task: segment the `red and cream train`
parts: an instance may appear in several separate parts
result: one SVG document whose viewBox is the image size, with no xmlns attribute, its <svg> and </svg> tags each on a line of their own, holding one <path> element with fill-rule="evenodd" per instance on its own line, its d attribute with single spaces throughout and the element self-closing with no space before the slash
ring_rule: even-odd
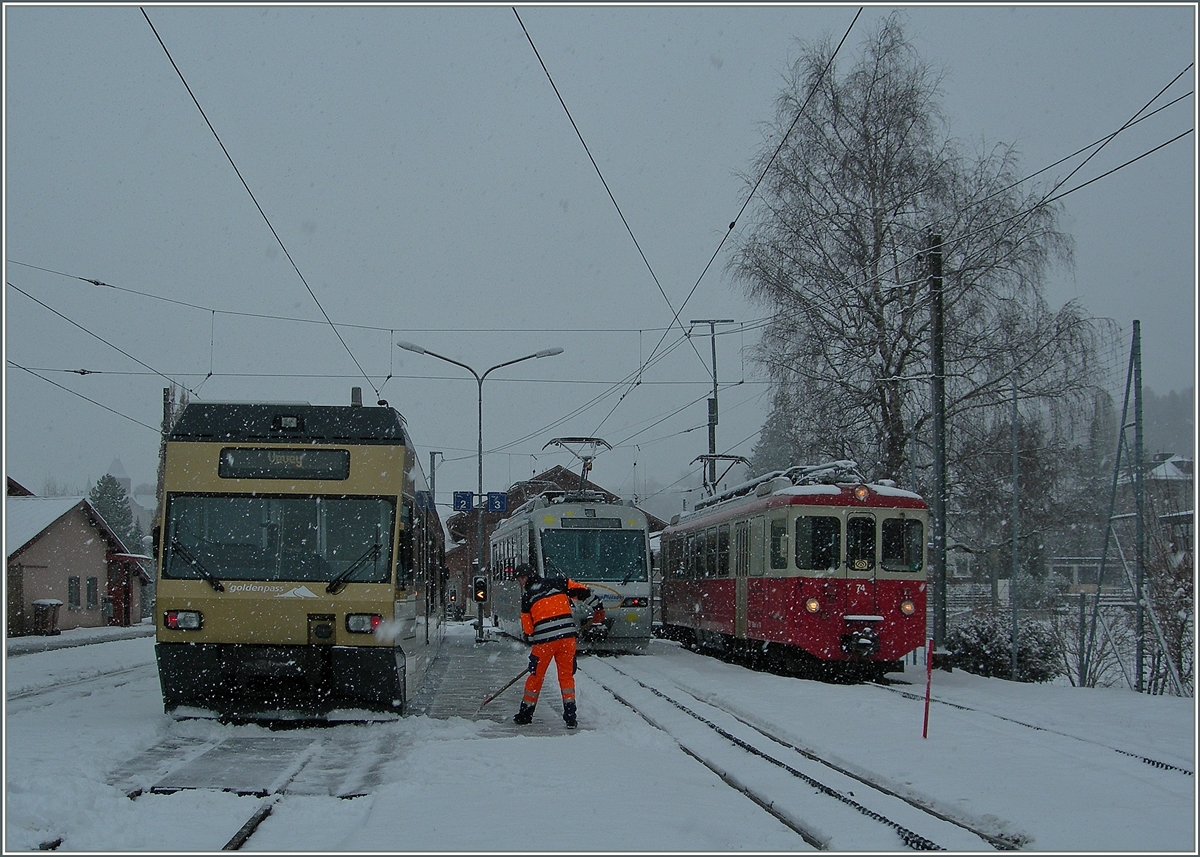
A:
<svg viewBox="0 0 1200 857">
<path fill-rule="evenodd" d="M 661 634 L 699 648 L 760 656 L 794 671 L 834 678 L 874 678 L 903 669 L 903 658 L 926 642 L 926 537 L 930 512 L 923 498 L 888 481 L 868 484 L 853 461 L 837 461 L 815 466 L 799 466 L 765 475 L 696 504 L 695 509 L 675 517 L 661 535 Z"/>
</svg>

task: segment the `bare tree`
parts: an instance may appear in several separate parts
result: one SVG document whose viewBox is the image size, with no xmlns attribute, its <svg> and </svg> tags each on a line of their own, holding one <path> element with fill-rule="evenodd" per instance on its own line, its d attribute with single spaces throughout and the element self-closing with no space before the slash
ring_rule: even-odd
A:
<svg viewBox="0 0 1200 857">
<path fill-rule="evenodd" d="M 778 99 L 774 131 L 746 181 L 753 186 L 761 174 L 754 216 L 728 267 L 750 296 L 770 309 L 758 355 L 779 390 L 772 418 L 790 421 L 799 457 L 851 457 L 877 476 L 910 482 L 928 460 L 930 317 L 926 254 L 932 231 L 943 236 L 948 457 L 961 453 L 953 431 L 968 424 L 987 426 L 1008 400 L 1015 372 L 1022 400 L 1044 410 L 1051 425 L 1070 433 L 1075 404 L 1087 401 L 1098 329 L 1076 304 L 1052 312 L 1044 297 L 1045 278 L 1055 264 L 1071 264 L 1071 240 L 1058 229 L 1059 207 L 1045 202 L 1048 192 L 1020 182 L 1017 151 L 1007 145 L 983 146 L 969 156 L 948 135 L 939 110 L 939 80 L 906 40 L 899 15 L 889 16 L 865 39 L 861 58 L 840 76 L 830 39 L 803 46 Z"/>
</svg>

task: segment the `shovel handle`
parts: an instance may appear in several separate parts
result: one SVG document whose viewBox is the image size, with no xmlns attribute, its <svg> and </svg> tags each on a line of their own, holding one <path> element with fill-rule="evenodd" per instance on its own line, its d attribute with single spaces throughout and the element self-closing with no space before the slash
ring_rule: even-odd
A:
<svg viewBox="0 0 1200 857">
<path fill-rule="evenodd" d="M 499 696 L 520 679 L 529 674 L 527 670 L 522 670 L 522 672 L 518 674 L 498 691 L 483 701 L 480 706 L 481 709 Z"/>
</svg>

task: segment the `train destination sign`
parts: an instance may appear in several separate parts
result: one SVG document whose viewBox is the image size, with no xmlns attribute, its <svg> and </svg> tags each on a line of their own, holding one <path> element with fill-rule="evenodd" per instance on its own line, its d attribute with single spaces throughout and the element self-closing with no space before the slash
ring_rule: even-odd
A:
<svg viewBox="0 0 1200 857">
<path fill-rule="evenodd" d="M 350 450 L 338 449 L 250 448 L 238 448 L 228 447 L 221 450 L 218 467 L 218 477 L 229 479 L 284 479 L 345 480 L 349 478 Z"/>
</svg>

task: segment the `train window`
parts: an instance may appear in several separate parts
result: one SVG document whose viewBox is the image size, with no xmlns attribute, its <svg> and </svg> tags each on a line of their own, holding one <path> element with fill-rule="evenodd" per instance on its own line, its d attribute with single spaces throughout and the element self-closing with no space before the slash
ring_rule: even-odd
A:
<svg viewBox="0 0 1200 857">
<path fill-rule="evenodd" d="M 749 553 L 750 575 L 761 576 L 764 572 L 764 520 L 761 516 L 751 520 L 751 533 L 749 543 Z"/>
<path fill-rule="evenodd" d="M 902 571 L 915 572 L 923 569 L 924 540 L 923 527 L 921 520 L 892 518 L 883 520 L 882 526 L 881 565 L 886 571 Z"/>
<path fill-rule="evenodd" d="M 854 571 L 869 571 L 875 567 L 875 521 L 873 517 L 857 516 L 848 519 L 846 532 L 847 550 L 847 567 Z"/>
<path fill-rule="evenodd" d="M 704 533 L 704 562 L 701 568 L 701 577 L 716 577 L 716 527 L 709 527 Z"/>
<path fill-rule="evenodd" d="M 788 566 L 787 543 L 787 520 L 782 518 L 770 520 L 770 568 L 775 569 L 784 569 Z"/>
<path fill-rule="evenodd" d="M 387 582 L 391 577 L 392 551 L 397 507 L 393 498 L 286 495 L 169 495 L 167 499 L 163 577 L 189 580 L 211 574 L 221 580 L 329 582 L 346 573 L 348 582 Z M 403 568 L 406 573 L 412 569 L 411 533 L 405 530 Z"/>
<path fill-rule="evenodd" d="M 716 537 L 716 565 L 714 571 L 714 576 L 721 577 L 729 577 L 730 565 L 730 529 L 729 524 L 723 524 L 718 527 Z"/>
<path fill-rule="evenodd" d="M 828 516 L 799 516 L 796 520 L 795 559 L 797 568 L 804 570 L 835 570 L 840 564 L 840 518 Z"/>
</svg>

